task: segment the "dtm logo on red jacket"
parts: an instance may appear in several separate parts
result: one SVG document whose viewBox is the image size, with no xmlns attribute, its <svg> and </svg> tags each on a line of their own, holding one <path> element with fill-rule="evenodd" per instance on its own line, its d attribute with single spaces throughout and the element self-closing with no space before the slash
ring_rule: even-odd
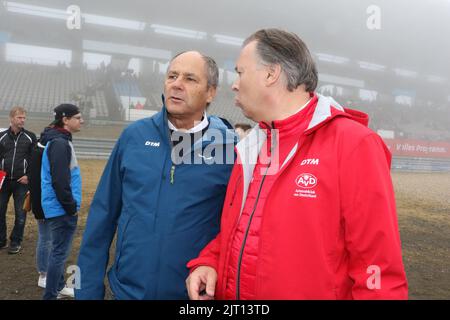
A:
<svg viewBox="0 0 450 320">
<path fill-rule="evenodd" d="M 298 188 L 295 189 L 294 196 L 297 197 L 316 198 L 317 196 L 315 190 L 311 190 L 313 189 L 317 186 L 318 180 L 313 174 L 307 173 L 302 173 L 295 179 L 295 183 Z"/>
<path fill-rule="evenodd" d="M 300 164 L 301 166 L 308 165 L 319 165 L 319 159 L 317 158 L 314 158 L 310 159 L 306 159 L 302 160 L 301 164 Z"/>
</svg>

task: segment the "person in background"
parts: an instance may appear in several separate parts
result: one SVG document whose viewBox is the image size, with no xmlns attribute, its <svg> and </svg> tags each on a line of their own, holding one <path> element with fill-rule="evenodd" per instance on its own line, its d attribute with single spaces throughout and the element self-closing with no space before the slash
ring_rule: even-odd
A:
<svg viewBox="0 0 450 320">
<path fill-rule="evenodd" d="M 8 251 L 9 254 L 16 254 L 20 252 L 22 243 L 26 219 L 26 213 L 23 208 L 24 199 L 28 190 L 28 167 L 30 163 L 31 152 L 36 143 L 36 137 L 34 133 L 25 129 L 26 114 L 26 110 L 19 106 L 11 108 L 9 116 L 10 120 L 10 127 L 6 130 L 0 133 L 0 169 L 6 173 L 6 176 L 0 190 L 0 249 L 8 248 L 7 239 L 7 230 L 6 215 L 9 199 L 13 194 L 15 214 L 14 227 L 10 235 L 10 243 Z"/>
<path fill-rule="evenodd" d="M 50 235 L 52 242 L 48 260 L 45 291 L 43 297 L 44 301 L 56 299 L 60 295 L 73 296 L 73 289 L 64 285 L 65 264 L 71 249 L 73 237 L 76 229 L 81 202 L 81 175 L 72 142 L 72 134 L 79 132 L 83 123 L 83 119 L 78 107 L 71 104 L 61 104 L 54 109 L 55 119 L 50 126 L 45 129 L 40 138 L 40 142 L 45 148 L 42 156 L 41 175 L 41 203 L 45 218 L 45 223 Z"/>
<path fill-rule="evenodd" d="M 237 123 L 234 127 L 237 134 L 239 135 L 240 139 L 241 140 L 245 138 L 247 136 L 251 129 L 252 128 L 251 125 L 244 123 Z"/>
</svg>

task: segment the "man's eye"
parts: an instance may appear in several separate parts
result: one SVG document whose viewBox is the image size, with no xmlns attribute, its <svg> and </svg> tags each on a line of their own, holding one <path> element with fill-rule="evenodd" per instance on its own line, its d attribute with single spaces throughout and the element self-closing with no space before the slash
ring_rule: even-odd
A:
<svg viewBox="0 0 450 320">
<path fill-rule="evenodd" d="M 176 79 L 176 75 L 170 75 L 169 74 L 168 79 L 172 79 L 172 80 Z"/>
</svg>

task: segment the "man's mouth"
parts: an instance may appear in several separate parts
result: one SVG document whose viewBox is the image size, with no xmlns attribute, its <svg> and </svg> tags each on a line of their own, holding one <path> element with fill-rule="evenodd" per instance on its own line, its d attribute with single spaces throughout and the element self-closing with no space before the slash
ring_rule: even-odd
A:
<svg viewBox="0 0 450 320">
<path fill-rule="evenodd" d="M 184 100 L 178 97 L 171 96 L 169 99 L 175 102 L 181 102 Z"/>
</svg>

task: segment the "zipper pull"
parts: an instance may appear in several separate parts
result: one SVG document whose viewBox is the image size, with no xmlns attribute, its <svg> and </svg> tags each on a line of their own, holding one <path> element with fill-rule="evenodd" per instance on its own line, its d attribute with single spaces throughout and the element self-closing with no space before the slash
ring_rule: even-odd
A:
<svg viewBox="0 0 450 320">
<path fill-rule="evenodd" d="M 170 172 L 170 183 L 173 184 L 174 184 L 174 179 L 175 165 L 172 165 Z"/>
</svg>

